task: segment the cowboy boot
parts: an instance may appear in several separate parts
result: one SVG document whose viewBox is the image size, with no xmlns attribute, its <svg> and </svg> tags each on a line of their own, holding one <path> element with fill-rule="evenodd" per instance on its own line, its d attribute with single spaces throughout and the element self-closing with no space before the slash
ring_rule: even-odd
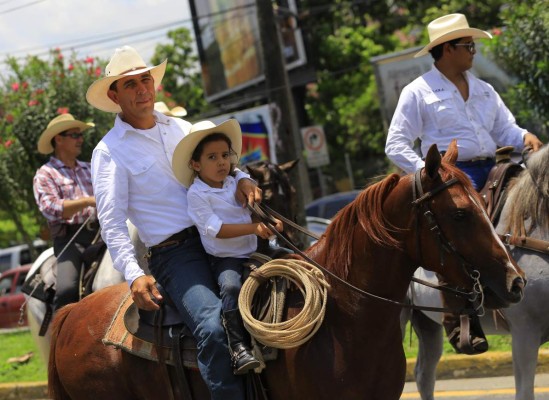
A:
<svg viewBox="0 0 549 400">
<path fill-rule="evenodd" d="M 249 334 L 244 327 L 241 315 L 238 308 L 233 310 L 223 312 L 223 323 L 227 334 L 230 352 L 235 375 L 241 375 L 247 373 L 248 371 L 259 367 L 260 363 L 254 356 L 250 349 L 250 338 Z"/>
<path fill-rule="evenodd" d="M 457 353 L 471 355 L 485 353 L 488 349 L 488 343 L 481 327 L 478 315 L 474 315 L 462 316 L 468 318 L 469 330 L 469 337 L 463 345 L 460 337 L 462 327 L 460 314 L 444 313 L 443 318 L 443 325 L 450 343 Z M 443 293 L 442 295 L 445 306 L 455 309 L 464 309 L 466 300 L 457 298 L 454 296 Z"/>
</svg>

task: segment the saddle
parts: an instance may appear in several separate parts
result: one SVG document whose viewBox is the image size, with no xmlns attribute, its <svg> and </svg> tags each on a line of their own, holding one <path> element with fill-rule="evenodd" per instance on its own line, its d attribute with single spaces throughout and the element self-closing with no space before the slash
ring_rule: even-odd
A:
<svg viewBox="0 0 549 400">
<path fill-rule="evenodd" d="M 497 149 L 496 154 L 496 163 L 490 172 L 485 186 L 481 189 L 480 193 L 485 202 L 487 213 L 493 225 L 497 225 L 507 194 L 507 187 L 511 179 L 517 176 L 523 169 L 520 165 L 512 161 L 510 156 L 514 149 L 511 145 Z"/>
<path fill-rule="evenodd" d="M 121 348 L 135 355 L 159 362 L 165 370 L 164 374 L 169 383 L 169 374 L 166 369 L 166 364 L 175 367 L 177 377 L 184 392 L 190 393 L 190 388 L 183 368 L 191 368 L 198 369 L 196 341 L 188 327 L 184 323 L 177 309 L 163 288 L 157 284 L 158 288 L 164 299 L 159 311 L 153 312 L 138 309 L 133 302 L 126 308 L 123 304 L 129 299 L 125 299 L 119 310 L 123 315 L 115 315 L 112 323 L 103 340 L 104 344 L 111 344 Z M 279 322 L 282 316 L 273 310 L 282 310 L 288 285 L 284 278 L 275 278 L 265 283 L 254 300 L 253 312 L 257 319 L 272 322 Z M 256 372 L 260 372 L 265 366 L 265 361 L 277 359 L 277 349 L 261 345 L 252 338 L 252 342 L 256 356 L 260 359 L 261 365 Z M 266 399 L 265 390 L 259 378 L 250 375 L 246 384 L 249 399 Z M 246 265 L 251 270 L 257 268 L 273 258 L 260 253 L 253 253 Z M 274 248 L 271 255 L 281 257 L 291 253 L 290 249 Z M 113 333 L 121 328 L 117 326 L 121 318 L 127 332 L 132 336 L 131 340 L 118 332 Z"/>
</svg>

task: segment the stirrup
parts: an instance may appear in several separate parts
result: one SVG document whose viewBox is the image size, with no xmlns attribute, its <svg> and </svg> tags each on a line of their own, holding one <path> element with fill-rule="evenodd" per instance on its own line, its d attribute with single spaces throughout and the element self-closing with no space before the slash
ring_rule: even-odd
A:
<svg viewBox="0 0 549 400">
<path fill-rule="evenodd" d="M 471 355 L 482 354 L 488 350 L 488 344 L 487 340 L 483 337 L 477 336 L 472 332 L 463 344 L 460 337 L 461 331 L 460 327 L 456 327 L 448 337 L 450 343 L 456 352 L 456 353 L 461 354 Z"/>
</svg>

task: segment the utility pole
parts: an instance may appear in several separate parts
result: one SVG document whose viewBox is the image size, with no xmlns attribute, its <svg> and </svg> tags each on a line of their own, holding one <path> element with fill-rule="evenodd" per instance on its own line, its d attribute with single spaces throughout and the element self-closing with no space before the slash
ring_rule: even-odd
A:
<svg viewBox="0 0 549 400">
<path fill-rule="evenodd" d="M 280 163 L 300 158 L 298 165 L 298 183 L 296 187 L 298 204 L 297 221 L 301 226 L 305 226 L 305 217 L 304 206 L 312 200 L 310 182 L 306 163 L 302 156 L 303 152 L 302 140 L 293 97 L 282 51 L 279 28 L 273 12 L 273 4 L 271 0 L 256 0 L 259 29 L 262 47 L 264 70 L 269 102 L 276 104 L 281 114 L 280 123 L 278 127 L 278 137 L 283 145 L 282 149 L 276 146 L 278 162 Z"/>
</svg>

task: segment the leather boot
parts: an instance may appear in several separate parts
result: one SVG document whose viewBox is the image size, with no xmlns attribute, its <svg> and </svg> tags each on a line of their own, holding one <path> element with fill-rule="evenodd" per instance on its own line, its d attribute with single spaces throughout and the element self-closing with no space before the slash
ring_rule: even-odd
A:
<svg viewBox="0 0 549 400">
<path fill-rule="evenodd" d="M 227 334 L 233 367 L 235 375 L 239 375 L 246 374 L 248 371 L 259 367 L 260 363 L 254 356 L 250 349 L 250 338 L 249 334 L 244 327 L 241 315 L 238 308 L 233 310 L 223 312 L 223 323 Z"/>
<path fill-rule="evenodd" d="M 462 344 L 460 339 L 461 331 L 461 321 L 460 315 L 451 313 L 444 313 L 443 318 L 443 323 L 449 342 L 458 354 L 463 354 L 472 355 L 484 353 L 488 350 L 488 343 L 481 326 L 478 315 L 468 315 L 469 335 L 469 339 L 465 338 L 465 343 Z M 454 309 L 464 309 L 466 305 L 467 300 L 443 292 L 442 295 L 444 306 Z"/>
</svg>

